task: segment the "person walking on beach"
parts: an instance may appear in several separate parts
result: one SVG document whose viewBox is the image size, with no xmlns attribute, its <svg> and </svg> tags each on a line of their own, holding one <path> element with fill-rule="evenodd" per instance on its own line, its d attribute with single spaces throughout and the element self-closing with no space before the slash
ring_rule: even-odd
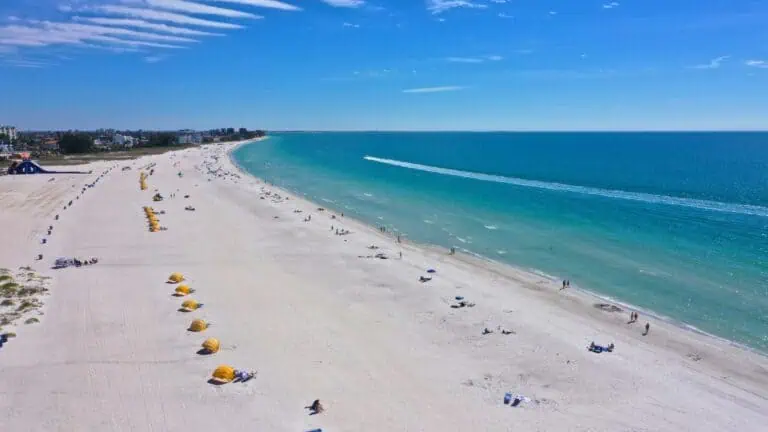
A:
<svg viewBox="0 0 768 432">
<path fill-rule="evenodd" d="M 644 336 L 648 335 L 650 327 L 650 324 L 647 322 L 645 326 L 645 332 L 643 334 Z"/>
</svg>

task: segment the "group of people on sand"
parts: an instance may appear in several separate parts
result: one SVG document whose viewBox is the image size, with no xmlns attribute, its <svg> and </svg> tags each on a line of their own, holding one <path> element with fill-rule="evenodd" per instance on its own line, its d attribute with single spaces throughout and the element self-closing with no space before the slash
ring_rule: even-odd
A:
<svg viewBox="0 0 768 432">
<path fill-rule="evenodd" d="M 561 290 L 565 290 L 565 289 L 570 287 L 570 280 L 563 280 Z"/>
<path fill-rule="evenodd" d="M 344 235 L 348 235 L 352 232 L 346 229 L 340 229 L 336 228 L 335 231 L 335 235 L 343 236 Z M 333 226 L 331 227 L 332 231 L 334 229 Z"/>
</svg>

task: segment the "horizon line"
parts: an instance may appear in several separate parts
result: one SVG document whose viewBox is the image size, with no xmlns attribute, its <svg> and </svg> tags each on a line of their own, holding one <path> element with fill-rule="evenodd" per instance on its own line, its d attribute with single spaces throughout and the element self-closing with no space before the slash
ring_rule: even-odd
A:
<svg viewBox="0 0 768 432">
<path fill-rule="evenodd" d="M 372 132 L 385 133 L 740 133 L 768 133 L 768 128 L 762 129 L 548 129 L 424 129 L 288 129 L 248 128 L 248 132 L 260 130 L 269 133 L 366 133 Z M 22 129 L 16 128 L 17 132 L 22 133 L 59 132 L 94 132 L 104 129 L 111 129 L 117 132 L 177 132 L 182 131 L 203 132 L 222 128 L 205 128 L 201 129 L 179 128 L 168 129 L 120 128 L 74 129 Z"/>
</svg>

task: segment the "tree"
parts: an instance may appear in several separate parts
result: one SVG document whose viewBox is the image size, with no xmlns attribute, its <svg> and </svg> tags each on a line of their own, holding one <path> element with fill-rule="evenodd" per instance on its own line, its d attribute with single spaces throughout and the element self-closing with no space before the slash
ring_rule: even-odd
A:
<svg viewBox="0 0 768 432">
<path fill-rule="evenodd" d="M 151 147 L 166 147 L 176 145 L 177 143 L 176 137 L 174 133 L 153 133 L 149 138 L 147 145 Z"/>
<path fill-rule="evenodd" d="M 88 134 L 82 133 L 73 133 L 69 132 L 64 134 L 59 141 L 59 147 L 62 153 L 67 154 L 87 153 L 93 151 L 93 139 Z"/>
</svg>

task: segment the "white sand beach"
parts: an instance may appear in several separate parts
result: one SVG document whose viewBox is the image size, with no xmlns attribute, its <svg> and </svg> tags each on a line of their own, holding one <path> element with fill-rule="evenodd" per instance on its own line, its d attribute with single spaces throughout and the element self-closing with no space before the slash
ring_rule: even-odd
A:
<svg viewBox="0 0 768 432">
<path fill-rule="evenodd" d="M 768 429 L 768 358 L 642 315 L 636 324 L 627 324 L 630 311 L 610 312 L 595 307 L 596 299 L 575 290 L 560 290 L 561 283 L 509 267 L 397 241 L 389 236 L 238 172 L 226 155 L 233 145 L 216 145 L 117 162 L 94 162 L 91 175 L 0 176 L 0 266 L 15 274 L 26 265 L 47 279 L 41 305 L 2 328 L 17 333 L 0 350 L 0 430 L 7 431 L 372 431 L 762 431 Z M 247 383 L 209 384 L 211 373 L 219 364 L 258 371 Z M 98 257 L 97 265 L 51 270 L 56 257 Z M 184 298 L 172 297 L 176 285 L 165 283 L 171 272 L 182 272 L 194 293 Z M 142 206 L 152 206 L 165 230 L 150 233 Z M 222 350 L 209 356 L 196 354 L 207 337 L 219 338 Z M 203 333 L 188 332 L 187 327 L 196 317 L 213 323 Z M 503 404 L 506 391 L 527 397 L 517 408 Z M 614 351 L 597 354 L 586 350 L 590 342 L 615 345 Z M 177 310 L 187 297 L 205 305 L 188 314 Z M 154 162 L 145 191 L 139 189 L 139 171 Z M 306 408 L 318 398 L 326 411 L 312 416 Z M 81 189 L 111 167 L 115 167 L 77 199 Z M 456 295 L 475 306 L 454 308 Z M 650 322 L 650 334 L 642 336 L 644 323 Z M 40 322 L 23 324 L 32 313 Z M 165 200 L 151 201 L 157 190 Z"/>
</svg>

